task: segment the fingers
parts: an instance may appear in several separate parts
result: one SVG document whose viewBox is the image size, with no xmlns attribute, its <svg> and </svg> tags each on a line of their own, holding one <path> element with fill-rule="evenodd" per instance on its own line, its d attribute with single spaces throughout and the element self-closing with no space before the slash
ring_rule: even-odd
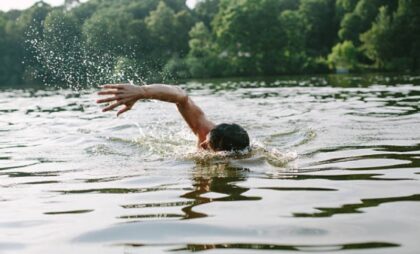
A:
<svg viewBox="0 0 420 254">
<path fill-rule="evenodd" d="M 98 92 L 98 95 L 114 95 L 121 94 L 123 93 L 119 90 L 112 89 L 114 90 L 103 90 Z"/>
<path fill-rule="evenodd" d="M 117 107 L 124 104 L 125 102 L 123 101 L 119 101 L 106 107 L 102 109 L 102 112 L 104 112 L 112 110 Z"/>
<path fill-rule="evenodd" d="M 123 107 L 125 108 L 120 109 L 117 113 L 117 117 L 123 113 L 128 111 L 132 108 L 128 106 Z"/>
<path fill-rule="evenodd" d="M 102 99 L 99 99 L 95 102 L 99 103 L 103 103 L 115 101 L 121 100 L 121 97 L 117 96 L 113 96 L 115 97 L 110 97 Z"/>
<path fill-rule="evenodd" d="M 103 85 L 102 88 L 109 89 L 123 89 L 123 85 L 119 84 L 105 84 L 107 85 Z"/>
</svg>

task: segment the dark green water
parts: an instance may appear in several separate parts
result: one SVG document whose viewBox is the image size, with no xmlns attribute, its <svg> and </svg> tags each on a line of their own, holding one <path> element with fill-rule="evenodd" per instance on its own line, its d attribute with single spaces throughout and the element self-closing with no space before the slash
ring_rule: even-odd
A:
<svg viewBox="0 0 420 254">
<path fill-rule="evenodd" d="M 77 91 L 35 87 L 22 89 L 4 88 L 0 90 L 0 253 L 188 253 L 198 251 L 205 253 L 260 253 L 266 252 L 293 253 L 418 253 L 420 228 L 420 76 L 406 75 L 387 75 L 289 77 L 262 79 L 243 79 L 192 81 L 182 85 L 215 123 L 237 122 L 249 130 L 255 151 L 246 158 L 222 158 L 216 155 L 196 153 L 195 139 L 172 104 L 149 101 L 138 103 L 135 108 L 124 116 L 116 118 L 114 113 L 103 114 L 95 103 L 95 88 Z"/>
</svg>

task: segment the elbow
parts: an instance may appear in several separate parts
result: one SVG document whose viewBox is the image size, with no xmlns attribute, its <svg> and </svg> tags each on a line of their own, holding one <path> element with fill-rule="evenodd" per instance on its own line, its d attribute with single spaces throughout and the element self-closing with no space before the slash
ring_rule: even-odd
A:
<svg viewBox="0 0 420 254">
<path fill-rule="evenodd" d="M 185 92 L 182 88 L 178 87 L 177 86 L 178 93 L 179 91 L 179 96 L 177 104 L 181 106 L 183 106 L 187 104 L 189 100 L 189 97 L 186 91 Z"/>
</svg>

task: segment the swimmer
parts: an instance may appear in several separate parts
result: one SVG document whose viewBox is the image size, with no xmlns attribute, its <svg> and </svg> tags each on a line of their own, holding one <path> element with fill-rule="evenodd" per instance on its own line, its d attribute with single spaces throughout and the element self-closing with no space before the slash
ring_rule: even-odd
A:
<svg viewBox="0 0 420 254">
<path fill-rule="evenodd" d="M 204 113 L 187 94 L 185 91 L 178 87 L 160 84 L 156 84 L 140 86 L 136 86 L 131 84 L 111 84 L 102 86 L 102 90 L 98 92 L 98 95 L 108 95 L 111 97 L 97 100 L 97 103 L 107 103 L 112 102 L 112 104 L 105 107 L 102 111 L 104 112 L 112 110 L 120 106 L 124 106 L 118 111 L 117 116 L 131 109 L 138 100 L 147 99 L 153 99 L 172 103 L 176 104 L 178 110 L 190 128 L 197 137 L 198 141 L 198 147 L 204 149 L 214 151 L 239 151 L 249 147 L 249 137 L 247 132 L 240 126 L 236 124 L 228 124 L 224 123 L 216 125 L 208 119 Z"/>
</svg>

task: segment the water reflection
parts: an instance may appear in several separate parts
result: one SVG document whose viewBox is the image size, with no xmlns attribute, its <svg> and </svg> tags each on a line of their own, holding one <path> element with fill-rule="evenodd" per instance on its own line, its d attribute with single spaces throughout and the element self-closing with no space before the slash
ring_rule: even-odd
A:
<svg viewBox="0 0 420 254">
<path fill-rule="evenodd" d="M 188 187 L 186 192 L 179 196 L 183 201 L 173 202 L 151 203 L 126 204 L 121 207 L 128 209 L 135 209 L 158 208 L 154 214 L 149 213 L 145 214 L 128 215 L 120 216 L 120 219 L 158 219 L 178 218 L 179 219 L 195 219 L 209 216 L 207 214 L 194 211 L 194 209 L 201 205 L 213 202 L 234 201 L 247 201 L 260 200 L 262 197 L 248 196 L 242 194 L 246 192 L 251 188 L 240 187 L 235 184 L 239 182 L 245 181 L 250 170 L 246 168 L 240 168 L 232 166 L 228 163 L 215 163 L 205 164 L 197 163 L 192 170 L 191 181 L 192 191 Z M 66 194 L 93 192 L 102 193 L 118 193 L 143 192 L 165 190 L 169 189 L 165 188 L 131 189 L 110 189 L 74 191 L 67 191 Z M 172 208 L 180 206 L 182 214 L 174 213 L 166 213 L 162 212 L 166 208 Z M 175 190 L 178 188 L 170 188 L 170 190 Z"/>
<path fill-rule="evenodd" d="M 420 168 L 420 144 L 416 144 L 411 146 L 391 146 L 387 145 L 375 146 L 352 146 L 336 147 L 325 149 L 321 149 L 305 154 L 304 156 L 310 157 L 320 153 L 327 154 L 329 153 L 334 154 L 334 152 L 341 152 L 342 155 L 346 154 L 346 156 L 329 158 L 324 160 L 318 160 L 302 166 L 305 167 L 318 167 L 323 166 L 321 168 L 334 166 L 334 169 L 359 170 L 379 170 L 392 169 L 397 167 L 400 168 Z M 358 150 L 363 151 L 362 155 L 351 156 L 351 153 L 357 153 Z M 349 162 L 354 163 L 350 168 Z M 343 151 L 347 151 L 347 153 L 343 153 Z"/>
<path fill-rule="evenodd" d="M 399 244 L 384 242 L 365 242 L 361 243 L 354 243 L 339 245 L 287 245 L 265 244 L 261 244 L 239 243 L 217 244 L 189 244 L 184 247 L 172 249 L 168 251 L 174 252 L 183 251 L 188 251 L 195 252 L 216 249 L 257 250 L 272 250 L 291 251 L 314 252 L 326 252 L 344 250 L 372 249 L 379 248 L 397 247 L 400 246 Z M 134 245 L 129 245 L 132 247 L 141 247 Z"/>
<path fill-rule="evenodd" d="M 335 208 L 316 208 L 320 212 L 310 213 L 294 213 L 294 217 L 329 217 L 340 214 L 363 213 L 360 209 L 372 207 L 376 207 L 382 204 L 394 202 L 411 201 L 420 201 L 420 193 L 415 195 L 406 196 L 398 197 L 381 198 L 371 199 L 361 199 L 361 203 L 353 204 L 345 204 L 339 207 Z"/>
<path fill-rule="evenodd" d="M 194 190 L 183 194 L 181 197 L 193 200 L 192 204 L 183 208 L 182 210 L 185 214 L 185 219 L 192 219 L 208 216 L 203 213 L 194 212 L 193 208 L 199 205 L 217 201 L 235 201 L 256 200 L 260 200 L 262 197 L 256 197 L 241 195 L 250 189 L 235 185 L 235 183 L 243 181 L 244 182 L 250 169 L 233 167 L 227 163 L 217 164 L 207 165 L 197 164 L 193 171 L 192 179 Z M 222 194 L 222 197 L 216 197 L 214 198 L 205 196 L 206 193 L 215 193 Z"/>
<path fill-rule="evenodd" d="M 89 213 L 95 210 L 89 209 L 91 210 L 85 209 L 87 210 L 79 210 L 63 211 L 47 212 L 46 212 L 43 214 L 50 215 L 54 215 L 71 214 L 76 214 Z"/>
</svg>

